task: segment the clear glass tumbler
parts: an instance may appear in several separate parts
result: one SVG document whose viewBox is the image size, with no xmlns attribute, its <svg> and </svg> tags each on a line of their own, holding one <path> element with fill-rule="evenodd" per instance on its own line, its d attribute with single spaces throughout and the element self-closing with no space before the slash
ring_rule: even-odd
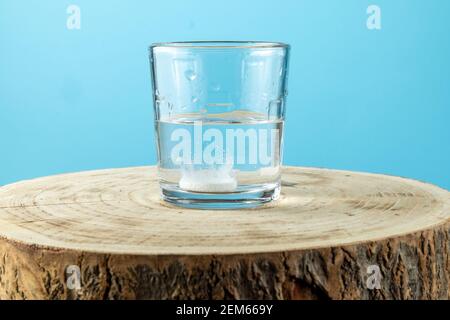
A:
<svg viewBox="0 0 450 320">
<path fill-rule="evenodd" d="M 280 193 L 280 173 L 282 157 L 283 133 L 289 46 L 283 43 L 259 42 L 198 41 L 188 42 L 156 43 L 150 47 L 150 58 L 154 103 L 159 176 L 163 199 L 178 206 L 209 209 L 222 209 L 254 207 L 278 198 Z"/>
</svg>

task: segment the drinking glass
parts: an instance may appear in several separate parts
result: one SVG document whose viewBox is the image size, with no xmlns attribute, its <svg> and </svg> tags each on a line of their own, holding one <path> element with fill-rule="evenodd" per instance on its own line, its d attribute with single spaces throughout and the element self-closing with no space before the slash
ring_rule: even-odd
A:
<svg viewBox="0 0 450 320">
<path fill-rule="evenodd" d="M 233 41 L 184 42 L 157 43 L 150 46 L 150 54 L 158 161 L 158 173 L 163 200 L 184 207 L 207 209 L 238 209 L 258 206 L 278 198 L 280 194 L 280 181 L 285 111 L 286 86 L 289 46 L 279 42 Z"/>
</svg>

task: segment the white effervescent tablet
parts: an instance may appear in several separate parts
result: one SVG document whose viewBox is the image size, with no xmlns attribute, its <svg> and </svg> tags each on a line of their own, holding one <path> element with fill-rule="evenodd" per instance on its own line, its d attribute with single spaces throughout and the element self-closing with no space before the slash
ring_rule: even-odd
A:
<svg viewBox="0 0 450 320">
<path fill-rule="evenodd" d="M 226 167 L 222 167 L 224 168 L 211 169 L 183 170 L 181 178 L 179 182 L 179 187 L 184 190 L 192 191 L 197 192 L 231 192 L 235 191 L 237 187 L 237 183 L 236 178 L 232 176 L 232 172 Z"/>
</svg>

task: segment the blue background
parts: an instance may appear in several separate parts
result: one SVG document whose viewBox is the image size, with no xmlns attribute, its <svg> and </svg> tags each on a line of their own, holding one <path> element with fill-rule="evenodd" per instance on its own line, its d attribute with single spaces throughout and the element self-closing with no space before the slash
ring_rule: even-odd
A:
<svg viewBox="0 0 450 320">
<path fill-rule="evenodd" d="M 387 0 L 305 1 L 246 1 L 238 0 L 216 1 L 90 1 L 84 0 L 62 1 L 0 0 L 0 184 L 45 175 L 91 169 L 152 164 L 156 162 L 149 68 L 147 48 L 151 42 L 185 40 L 267 40 L 288 42 L 292 45 L 285 147 L 285 163 L 290 165 L 313 166 L 384 173 L 409 177 L 431 182 L 450 190 L 449 106 L 450 54 L 450 1 Z M 382 13 L 382 30 L 368 30 L 366 10 L 369 4 L 380 5 Z M 67 8 L 72 3 L 81 8 L 81 30 L 66 29 Z"/>
</svg>

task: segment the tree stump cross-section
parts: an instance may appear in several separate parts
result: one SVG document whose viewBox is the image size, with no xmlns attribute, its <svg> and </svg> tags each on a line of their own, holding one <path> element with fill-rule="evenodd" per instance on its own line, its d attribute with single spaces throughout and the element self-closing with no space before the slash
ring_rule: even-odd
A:
<svg viewBox="0 0 450 320">
<path fill-rule="evenodd" d="M 83 172 L 47 177 L 15 183 L 0 188 L 0 299 L 449 299 L 450 292 L 450 193 L 432 185 L 399 177 L 323 169 L 287 167 L 283 170 L 281 199 L 256 209 L 219 211 L 184 209 L 160 201 L 156 170 L 153 166 Z"/>
</svg>

